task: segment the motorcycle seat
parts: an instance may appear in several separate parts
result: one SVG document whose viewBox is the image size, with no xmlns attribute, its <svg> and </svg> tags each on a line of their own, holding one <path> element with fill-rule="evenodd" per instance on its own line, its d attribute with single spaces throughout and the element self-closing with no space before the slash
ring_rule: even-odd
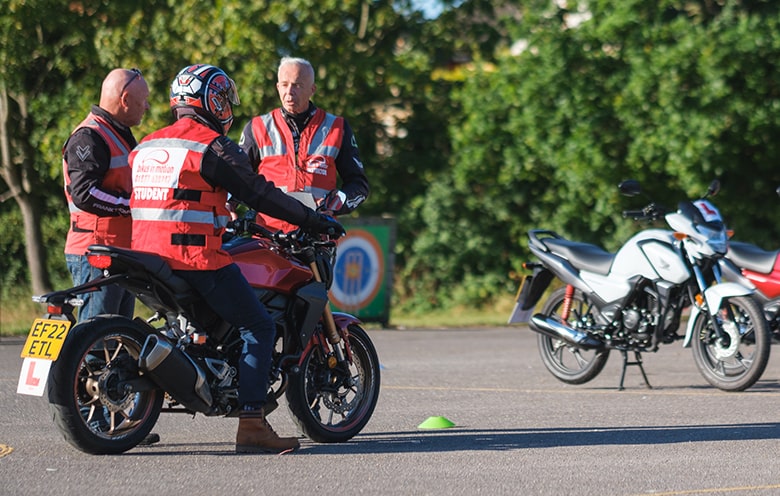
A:
<svg viewBox="0 0 780 496">
<path fill-rule="evenodd" d="M 726 256 L 739 267 L 763 274 L 767 274 L 772 272 L 779 254 L 780 250 L 770 251 L 766 251 L 757 246 L 744 242 L 729 241 L 729 249 Z"/>
<path fill-rule="evenodd" d="M 596 273 L 604 275 L 608 274 L 614 260 L 615 254 L 609 252 L 596 245 L 586 243 L 570 241 L 562 238 L 545 238 L 543 242 L 549 250 L 568 260 L 571 265 L 578 269 Z"/>
<path fill-rule="evenodd" d="M 147 271 L 155 276 L 177 294 L 185 294 L 193 291 L 190 285 L 183 279 L 175 275 L 169 265 L 157 254 L 136 251 L 128 249 L 112 246 L 98 245 L 91 245 L 87 248 L 90 253 L 103 254 L 108 254 L 116 257 L 130 267 L 135 267 Z"/>
</svg>

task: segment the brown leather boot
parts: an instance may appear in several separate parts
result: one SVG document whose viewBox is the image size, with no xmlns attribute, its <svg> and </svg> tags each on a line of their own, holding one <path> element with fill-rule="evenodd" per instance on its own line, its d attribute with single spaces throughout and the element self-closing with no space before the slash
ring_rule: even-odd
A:
<svg viewBox="0 0 780 496">
<path fill-rule="evenodd" d="M 241 411 L 239 418 L 239 424 L 236 439 L 236 453 L 279 453 L 290 450 L 294 450 L 299 448 L 299 443 L 296 437 L 281 438 L 276 434 L 265 418 L 263 410 L 254 410 L 250 411 Z"/>
</svg>

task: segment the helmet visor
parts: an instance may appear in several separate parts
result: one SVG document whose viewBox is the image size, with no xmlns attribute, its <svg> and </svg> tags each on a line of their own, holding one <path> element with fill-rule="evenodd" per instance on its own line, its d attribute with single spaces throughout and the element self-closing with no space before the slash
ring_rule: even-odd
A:
<svg viewBox="0 0 780 496">
<path fill-rule="evenodd" d="M 226 94 L 229 101 L 233 106 L 240 105 L 240 100 L 237 91 L 236 85 L 234 81 L 230 78 L 226 76 L 229 82 L 229 87 L 226 91 Z"/>
</svg>

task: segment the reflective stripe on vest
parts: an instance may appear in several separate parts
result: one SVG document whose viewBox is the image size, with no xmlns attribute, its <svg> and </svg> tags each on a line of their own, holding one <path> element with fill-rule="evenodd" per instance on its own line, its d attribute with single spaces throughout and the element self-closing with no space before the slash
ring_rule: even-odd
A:
<svg viewBox="0 0 780 496">
<path fill-rule="evenodd" d="M 294 142 L 292 133 L 279 108 L 269 113 L 252 119 L 252 132 L 259 151 L 260 161 L 258 172 L 282 190 L 290 193 L 304 192 L 311 193 L 315 201 L 324 198 L 326 194 L 337 186 L 336 158 L 340 150 L 344 129 L 344 122 L 342 118 L 318 109 L 301 134 L 298 155 L 294 155 Z M 295 226 L 280 220 L 259 213 L 258 222 L 265 225 L 271 230 L 291 231 Z"/>
<path fill-rule="evenodd" d="M 132 216 L 134 220 L 150 221 L 195 223 L 196 224 L 204 224 L 217 229 L 226 227 L 230 219 L 230 216 L 215 216 L 212 212 L 176 209 L 133 208 L 132 212 Z"/>
<path fill-rule="evenodd" d="M 130 203 L 133 220 L 133 249 L 156 253 L 163 257 L 175 270 L 216 270 L 232 262 L 229 255 L 221 249 L 222 235 L 230 217 L 225 207 L 227 191 L 210 186 L 199 173 L 204 155 L 213 141 L 221 135 L 192 119 L 181 119 L 172 125 L 147 136 L 131 154 L 131 164 L 133 175 L 133 192 Z"/>
</svg>

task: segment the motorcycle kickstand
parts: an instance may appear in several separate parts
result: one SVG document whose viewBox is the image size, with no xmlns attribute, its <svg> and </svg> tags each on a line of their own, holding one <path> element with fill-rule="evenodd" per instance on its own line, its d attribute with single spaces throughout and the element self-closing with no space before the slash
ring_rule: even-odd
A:
<svg viewBox="0 0 780 496">
<path fill-rule="evenodd" d="M 628 354 L 626 350 L 621 351 L 623 358 L 623 364 L 619 387 L 619 390 L 624 390 L 624 380 L 626 372 L 627 366 L 631 365 L 635 365 L 639 367 L 640 371 L 645 382 L 645 384 L 648 389 L 652 389 L 643 367 L 642 362 L 641 353 L 637 351 L 634 352 L 635 358 L 635 362 L 628 362 Z"/>
</svg>

